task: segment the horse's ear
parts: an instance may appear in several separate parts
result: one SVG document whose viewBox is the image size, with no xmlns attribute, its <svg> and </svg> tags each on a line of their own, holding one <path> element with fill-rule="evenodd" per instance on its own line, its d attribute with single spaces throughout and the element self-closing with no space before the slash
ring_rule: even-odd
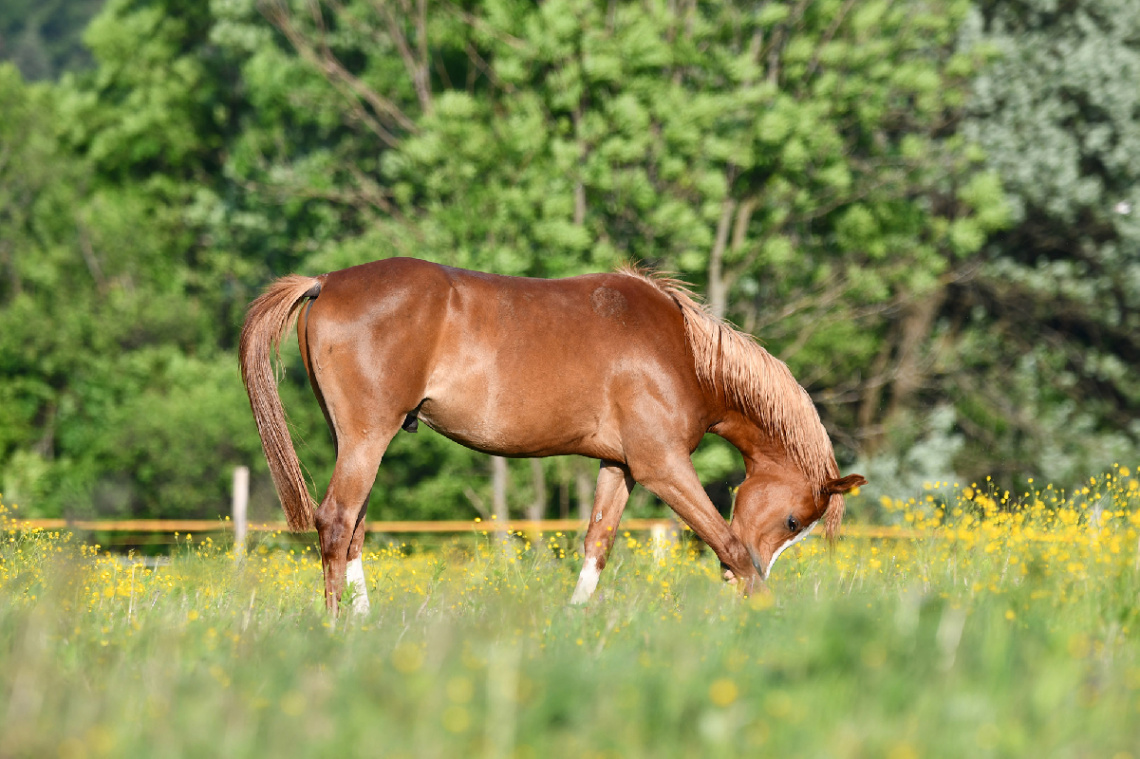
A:
<svg viewBox="0 0 1140 759">
<path fill-rule="evenodd" d="M 824 489 L 829 495 L 842 494 L 867 484 L 867 480 L 862 475 L 856 474 L 852 474 L 841 478 L 831 480 L 825 483 Z"/>
<path fill-rule="evenodd" d="M 824 483 L 823 491 L 827 504 L 825 515 L 825 534 L 829 543 L 833 545 L 838 537 L 839 529 L 845 510 L 845 504 L 843 498 L 833 498 L 866 484 L 867 480 L 859 474 L 853 474 L 845 477 L 830 480 Z"/>
</svg>

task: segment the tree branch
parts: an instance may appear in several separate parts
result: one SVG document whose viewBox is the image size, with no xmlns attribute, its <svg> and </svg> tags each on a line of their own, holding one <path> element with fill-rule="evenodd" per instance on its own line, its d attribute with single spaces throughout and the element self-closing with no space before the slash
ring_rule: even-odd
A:
<svg viewBox="0 0 1140 759">
<path fill-rule="evenodd" d="M 432 95 L 430 85 L 430 75 L 426 37 L 426 7 L 425 0 L 417 0 L 417 11 L 415 18 L 417 41 L 417 50 L 413 51 L 400 23 L 387 0 L 373 0 L 373 7 L 385 20 L 390 37 L 393 41 L 416 91 L 421 108 L 426 115 L 432 111 Z M 405 12 L 410 10 L 405 3 Z"/>
<path fill-rule="evenodd" d="M 398 147 L 400 140 L 393 131 L 393 127 L 416 133 L 418 129 L 413 121 L 392 101 L 373 90 L 345 68 L 328 46 L 322 35 L 319 52 L 294 24 L 290 13 L 281 0 L 262 0 L 259 6 L 264 16 L 287 38 L 304 60 L 316 67 L 349 103 L 356 117 L 361 121 L 389 147 Z M 360 105 L 360 99 L 371 105 L 373 113 L 369 112 Z"/>
</svg>

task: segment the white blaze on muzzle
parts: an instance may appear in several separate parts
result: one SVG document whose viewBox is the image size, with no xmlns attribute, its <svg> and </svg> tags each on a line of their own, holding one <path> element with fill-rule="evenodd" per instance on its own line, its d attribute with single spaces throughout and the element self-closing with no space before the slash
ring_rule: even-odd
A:
<svg viewBox="0 0 1140 759">
<path fill-rule="evenodd" d="M 785 550 L 809 535 L 820 520 L 817 520 L 809 525 L 796 535 L 786 541 L 775 550 L 766 568 L 762 574 L 762 579 L 767 580 L 771 570 L 776 561 Z"/>
</svg>

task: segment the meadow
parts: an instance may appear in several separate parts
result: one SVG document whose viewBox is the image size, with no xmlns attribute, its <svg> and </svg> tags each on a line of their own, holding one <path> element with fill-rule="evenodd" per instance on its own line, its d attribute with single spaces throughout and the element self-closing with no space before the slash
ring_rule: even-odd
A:
<svg viewBox="0 0 1140 759">
<path fill-rule="evenodd" d="M 594 599 L 582 609 L 567 605 L 579 567 L 574 534 L 513 535 L 508 548 L 473 525 L 472 535 L 443 541 L 369 544 L 365 555 L 372 615 L 331 619 L 323 612 L 319 560 L 311 545 L 268 536 L 235 561 L 231 545 L 185 535 L 164 564 L 83 544 L 68 533 L 15 530 L 15 506 L 0 508 L 0 757 L 206 756 L 577 757 L 987 757 L 1140 757 L 1140 486 L 1130 470 L 1118 467 L 1070 493 L 1049 486 L 1009 495 L 982 484 L 930 483 L 928 490 L 906 501 L 883 501 L 884 519 L 921 537 L 802 542 L 779 560 L 767 592 L 744 599 L 720 580 L 716 558 L 687 540 L 670 547 L 652 546 L 642 534 L 622 535 Z"/>
</svg>

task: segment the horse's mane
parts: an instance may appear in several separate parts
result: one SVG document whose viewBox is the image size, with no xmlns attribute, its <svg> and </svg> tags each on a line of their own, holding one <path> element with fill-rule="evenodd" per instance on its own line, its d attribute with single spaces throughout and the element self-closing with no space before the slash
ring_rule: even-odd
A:
<svg viewBox="0 0 1140 759">
<path fill-rule="evenodd" d="M 685 282 L 666 274 L 626 264 L 618 272 L 645 281 L 672 299 L 679 307 L 683 315 L 687 340 L 693 353 L 697 378 L 709 390 L 722 395 L 731 408 L 743 414 L 784 446 L 789 458 L 815 487 L 817 495 L 822 494 L 828 481 L 838 476 L 838 468 L 830 440 L 811 398 L 795 379 L 785 363 L 769 353 L 750 335 L 740 331 L 708 311 Z M 834 494 L 828 506 L 824 523 L 829 537 L 835 535 L 844 511 L 843 494 Z"/>
</svg>

